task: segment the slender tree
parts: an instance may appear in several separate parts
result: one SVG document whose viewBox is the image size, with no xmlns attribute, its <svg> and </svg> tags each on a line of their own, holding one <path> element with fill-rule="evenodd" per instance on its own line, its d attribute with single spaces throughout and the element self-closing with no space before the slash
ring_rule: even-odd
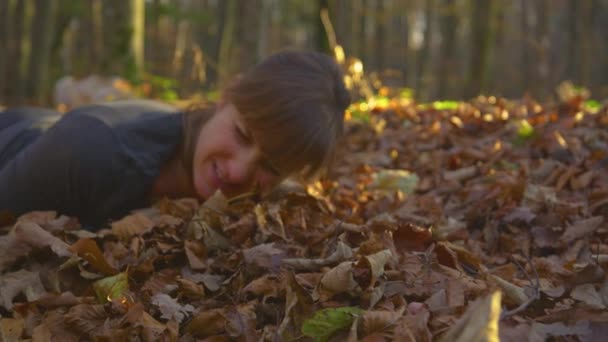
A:
<svg viewBox="0 0 608 342">
<path fill-rule="evenodd" d="M 467 83 L 467 89 L 465 97 L 477 96 L 480 92 L 487 90 L 485 89 L 487 78 L 487 65 L 489 61 L 490 51 L 490 44 L 492 40 L 493 32 L 491 28 L 491 12 L 492 0 L 472 0 L 471 5 L 472 9 L 471 50 L 469 68 L 469 75 Z"/>
<path fill-rule="evenodd" d="M 31 32 L 30 47 L 29 69 L 26 89 L 28 96 L 38 103 L 42 103 L 49 87 L 49 63 L 51 56 L 51 46 L 53 35 L 57 1 L 41 0 L 35 0 L 35 15 Z"/>
</svg>

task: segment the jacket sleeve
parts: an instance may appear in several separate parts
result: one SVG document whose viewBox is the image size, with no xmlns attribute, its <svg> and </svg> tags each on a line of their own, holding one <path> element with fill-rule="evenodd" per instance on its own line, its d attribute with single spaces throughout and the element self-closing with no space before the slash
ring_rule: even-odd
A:
<svg viewBox="0 0 608 342">
<path fill-rule="evenodd" d="M 129 160 L 122 155 L 118 139 L 109 127 L 95 118 L 74 114 L 68 114 L 20 153 L 0 171 L 0 209 L 7 210 L 17 215 L 34 210 L 54 210 L 67 215 L 79 217 L 83 223 L 93 223 L 108 215 L 107 200 L 113 195 L 120 179 L 128 168 Z"/>
</svg>

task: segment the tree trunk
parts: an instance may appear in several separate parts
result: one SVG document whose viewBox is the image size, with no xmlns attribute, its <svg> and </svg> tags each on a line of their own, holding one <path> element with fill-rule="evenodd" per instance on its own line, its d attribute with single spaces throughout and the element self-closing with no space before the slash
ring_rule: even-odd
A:
<svg viewBox="0 0 608 342">
<path fill-rule="evenodd" d="M 131 22 L 131 28 L 132 30 L 130 44 L 130 52 L 133 65 L 133 71 L 136 79 L 141 79 L 144 71 L 144 52 L 145 30 L 145 0 L 130 0 Z"/>
<path fill-rule="evenodd" d="M 322 11 L 329 11 L 328 0 L 318 0 L 317 5 L 318 3 L 316 14 L 315 27 L 316 25 L 316 45 L 318 50 L 327 53 L 332 54 L 330 43 L 324 26 L 320 15 Z"/>
<path fill-rule="evenodd" d="M 423 44 L 417 58 L 418 66 L 417 81 L 415 89 L 420 98 L 428 101 L 430 89 L 430 69 L 432 65 L 431 50 L 432 49 L 433 29 L 432 31 L 434 0 L 426 0 L 424 13 L 425 20 L 425 24 L 423 36 Z"/>
<path fill-rule="evenodd" d="M 593 34 L 592 30 L 593 20 L 592 4 L 591 0 L 584 1 L 580 1 L 581 11 L 581 25 L 578 43 L 580 53 L 579 76 L 579 83 L 581 86 L 588 87 L 590 86 L 591 72 L 591 65 L 592 67 L 591 57 L 593 45 L 592 44 Z"/>
<path fill-rule="evenodd" d="M 237 5 L 236 0 L 225 0 L 225 7 L 222 31 L 220 41 L 218 56 L 218 65 L 219 69 L 218 74 L 218 79 L 219 87 L 223 88 L 228 82 L 232 72 L 232 56 L 233 44 L 235 33 L 235 29 L 237 10 Z"/>
<path fill-rule="evenodd" d="M 375 40 L 375 63 L 377 71 L 381 71 L 385 68 L 386 58 L 386 43 L 385 45 L 387 32 L 386 33 L 387 19 L 388 16 L 385 12 L 384 1 L 378 0 L 376 4 L 376 11 Z"/>
<path fill-rule="evenodd" d="M 451 84 L 450 80 L 454 78 L 455 58 L 454 54 L 457 25 L 457 15 L 454 0 L 444 0 L 441 22 L 441 52 L 438 76 L 438 92 L 437 96 L 440 98 L 445 98 L 448 94 Z"/>
<path fill-rule="evenodd" d="M 51 46 L 54 29 L 54 24 L 57 1 L 41 0 L 35 0 L 35 13 L 31 35 L 31 40 L 28 80 L 26 91 L 30 98 L 39 104 L 43 103 L 45 93 L 49 87 L 49 63 L 51 56 Z"/>
<path fill-rule="evenodd" d="M 9 42 L 10 36 L 8 30 L 10 26 L 9 17 L 9 0 L 5 0 L 0 2 L 0 70 L 0 107 L 4 104 L 6 100 L 6 90 L 5 88 L 8 83 L 7 76 L 7 67 L 9 48 Z"/>
<path fill-rule="evenodd" d="M 101 71 L 100 68 L 104 58 L 103 43 L 103 5 L 101 0 L 91 0 L 90 3 L 91 30 L 92 38 L 91 36 L 90 53 L 91 58 L 90 61 L 90 67 L 87 73 L 97 73 Z"/>
<path fill-rule="evenodd" d="M 469 78 L 467 84 L 467 88 L 466 97 L 473 97 L 481 93 L 485 88 L 487 77 L 487 66 L 490 50 L 490 44 L 492 37 L 492 31 L 490 25 L 492 0 L 472 0 L 472 6 L 473 10 L 472 17 L 472 42 L 471 55 L 469 67 Z"/>
</svg>

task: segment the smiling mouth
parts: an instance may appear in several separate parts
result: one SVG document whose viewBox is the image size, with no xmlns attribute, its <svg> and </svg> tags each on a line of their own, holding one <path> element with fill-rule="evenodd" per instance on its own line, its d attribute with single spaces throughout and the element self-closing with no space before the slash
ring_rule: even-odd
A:
<svg viewBox="0 0 608 342">
<path fill-rule="evenodd" d="M 222 178 L 219 171 L 218 166 L 216 161 L 214 160 L 212 165 L 213 167 L 213 176 L 214 174 L 213 181 L 213 186 L 217 189 L 221 188 L 222 184 Z"/>
</svg>

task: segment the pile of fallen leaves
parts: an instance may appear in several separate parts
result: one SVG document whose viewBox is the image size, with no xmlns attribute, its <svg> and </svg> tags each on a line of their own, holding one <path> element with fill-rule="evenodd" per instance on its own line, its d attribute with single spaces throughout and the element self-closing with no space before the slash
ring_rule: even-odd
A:
<svg viewBox="0 0 608 342">
<path fill-rule="evenodd" d="M 387 341 L 488 341 L 601 340 L 608 330 L 608 283 L 604 269 L 608 264 L 608 112 L 606 107 L 590 109 L 577 97 L 558 104 L 542 106 L 530 100 L 511 101 L 483 97 L 449 106 L 390 102 L 385 109 L 372 109 L 365 118 L 349 121 L 339 160 L 329 177 L 306 188 L 288 187 L 261 202 L 246 199 L 229 204 L 218 195 L 201 205 L 192 200 L 160 201 L 155 207 L 132 214 L 96 232 L 84 231 L 75 219 L 48 212 L 28 213 L 0 232 L 0 340 L 115 341 L 199 340 L 210 341 Z"/>
</svg>

